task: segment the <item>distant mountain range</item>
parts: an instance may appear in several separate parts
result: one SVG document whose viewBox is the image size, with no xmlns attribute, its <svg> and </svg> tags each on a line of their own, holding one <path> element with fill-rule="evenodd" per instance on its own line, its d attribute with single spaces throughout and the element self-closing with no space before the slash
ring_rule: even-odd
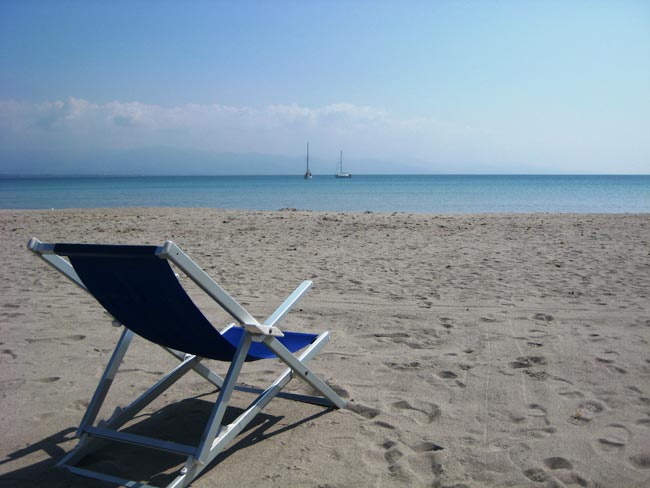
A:
<svg viewBox="0 0 650 488">
<path fill-rule="evenodd" d="M 13 151 L 0 147 L 0 176 L 25 176 L 48 175 L 55 176 L 78 175 L 82 176 L 99 175 L 115 176 L 158 175 L 303 175 L 305 170 L 305 155 L 277 155 L 271 154 L 218 152 L 170 147 L 152 147 L 128 150 L 99 150 L 19 151 Z M 469 162 L 463 163 L 431 162 L 413 159 L 396 160 L 348 157 L 344 161 L 345 170 L 354 175 L 371 174 L 566 174 L 566 170 L 561 164 L 537 167 L 533 164 Z M 314 175 L 334 175 L 337 167 L 338 153 L 327 159 L 313 153 L 310 157 L 310 168 Z"/>
<path fill-rule="evenodd" d="M 0 150 L 0 174 L 9 175 L 284 175 L 305 173 L 305 157 L 294 155 L 287 156 L 256 153 L 223 153 L 166 147 L 151 147 L 140 149 L 129 150 L 81 151 L 40 151 L 12 153 Z M 376 160 L 372 159 L 350 159 L 345 162 L 346 170 L 358 174 L 432 173 L 431 168 L 424 163 Z M 330 161 L 314 156 L 310 156 L 310 168 L 314 174 L 335 174 L 337 159 L 334 154 Z"/>
</svg>

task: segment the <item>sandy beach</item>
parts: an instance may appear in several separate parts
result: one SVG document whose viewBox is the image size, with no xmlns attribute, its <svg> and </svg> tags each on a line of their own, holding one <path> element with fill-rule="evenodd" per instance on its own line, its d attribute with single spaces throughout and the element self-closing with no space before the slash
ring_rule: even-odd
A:
<svg viewBox="0 0 650 488">
<path fill-rule="evenodd" d="M 170 238 L 257 316 L 264 319 L 304 278 L 314 281 L 314 288 L 282 325 L 285 329 L 312 332 L 331 331 L 332 340 L 311 365 L 348 401 L 348 409 L 334 410 L 276 399 L 264 410 L 258 423 L 240 435 L 241 443 L 226 451 L 192 486 L 199 487 L 562 487 L 649 487 L 650 481 L 650 215 L 523 214 L 438 215 L 277 211 L 225 211 L 210 209 L 126 209 L 0 211 L 0 433 L 0 486 L 107 487 L 53 467 L 75 445 L 74 432 L 120 333 L 95 301 L 25 249 L 32 235 L 45 242 L 160 244 Z M 197 438 L 214 390 L 198 375 L 189 375 L 135 420 L 153 432 L 171 432 L 187 440 Z M 153 345 L 136 338 L 110 394 L 104 416 L 139 393 L 175 365 L 172 357 Z M 167 482 L 178 468 L 168 458 L 150 459 L 127 449 L 125 454 L 113 449 L 87 463 L 120 476 L 157 473 L 152 483 Z M 245 366 L 243 380 L 264 387 L 282 367 L 272 361 Z M 218 327 L 228 319 L 206 297 L 190 286 L 190 292 Z M 237 393 L 235 402 L 245 409 L 251 396 Z M 308 391 L 298 380 L 291 381 L 289 390 Z M 218 371 L 225 372 L 224 364 L 209 362 Z"/>
</svg>

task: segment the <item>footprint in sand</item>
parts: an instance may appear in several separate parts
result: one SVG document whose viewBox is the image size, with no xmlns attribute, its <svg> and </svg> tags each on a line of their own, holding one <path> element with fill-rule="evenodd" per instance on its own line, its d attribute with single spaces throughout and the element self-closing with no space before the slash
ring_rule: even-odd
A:
<svg viewBox="0 0 650 488">
<path fill-rule="evenodd" d="M 466 387 L 466 384 L 462 381 L 458 379 L 458 375 L 454 372 L 448 370 L 438 371 L 437 376 L 443 379 L 454 380 L 452 383 L 459 387 L 464 388 Z M 467 367 L 458 366 L 466 370 L 472 367 L 468 365 L 464 365 Z"/>
<path fill-rule="evenodd" d="M 442 450 L 445 448 L 432 442 L 426 441 L 421 441 L 413 445 L 409 446 L 414 452 L 430 452 Z"/>
<path fill-rule="evenodd" d="M 514 369 L 524 369 L 524 373 L 533 380 L 547 380 L 550 375 L 544 371 L 530 369 L 536 366 L 542 366 L 547 364 L 546 359 L 542 356 L 527 356 L 525 357 L 517 357 L 516 360 L 509 363 L 510 367 Z"/>
<path fill-rule="evenodd" d="M 25 316 L 26 314 L 18 312 L 13 312 L 11 313 L 1 313 L 2 316 L 9 319 L 14 319 L 18 317 Z"/>
<path fill-rule="evenodd" d="M 596 447 L 604 452 L 617 452 L 626 446 L 631 436 L 630 431 L 624 425 L 618 424 L 608 424 L 598 436 Z"/>
<path fill-rule="evenodd" d="M 408 347 L 415 350 L 420 350 L 425 349 L 429 350 L 434 349 L 437 344 L 438 343 L 432 342 L 433 341 L 427 339 L 423 339 L 423 340 L 416 342 L 405 342 L 404 344 Z"/>
<path fill-rule="evenodd" d="M 87 335 L 77 334 L 73 335 L 61 337 L 57 337 L 35 338 L 28 338 L 24 340 L 29 344 L 39 342 L 56 342 L 68 340 L 79 341 L 85 339 Z"/>
<path fill-rule="evenodd" d="M 627 374 L 627 370 L 624 369 L 613 364 L 619 356 L 618 352 L 610 350 L 605 351 L 595 358 L 595 362 L 603 364 L 611 371 L 620 374 Z"/>
<path fill-rule="evenodd" d="M 405 454 L 402 448 L 396 441 L 388 440 L 381 445 L 381 447 L 384 451 L 384 458 L 386 462 L 388 470 L 396 477 L 400 478 L 406 481 L 411 480 L 412 474 L 404 465 L 401 461 Z"/>
<path fill-rule="evenodd" d="M 640 469 L 650 469 L 650 454 L 640 454 L 634 455 L 628 458 L 630 462 L 635 468 Z"/>
<path fill-rule="evenodd" d="M 614 351 L 608 350 L 607 350 L 595 358 L 596 361 L 600 363 L 609 364 L 614 363 L 617 358 L 620 354 Z"/>
<path fill-rule="evenodd" d="M 450 318 L 444 317 L 440 317 L 439 320 L 443 328 L 444 327 L 446 329 L 450 329 L 454 327 Z"/>
<path fill-rule="evenodd" d="M 350 394 L 348 390 L 347 391 L 344 387 L 334 384 L 330 384 L 331 388 L 341 397 L 345 399 L 349 399 L 350 398 Z"/>
<path fill-rule="evenodd" d="M 529 428 L 526 432 L 530 434 L 532 432 L 537 431 L 539 435 L 545 437 L 555 432 L 555 428 L 551 427 L 551 423 L 548 418 L 548 413 L 546 408 L 536 403 L 528 404 L 527 411 L 527 416 L 531 418 L 526 423 Z"/>
<path fill-rule="evenodd" d="M 367 419 L 372 419 L 379 415 L 380 411 L 375 408 L 366 406 L 362 404 L 349 402 L 346 408 L 357 414 Z"/>
<path fill-rule="evenodd" d="M 573 389 L 569 387 L 562 387 L 557 390 L 557 394 L 565 398 L 572 399 L 580 399 L 584 398 L 584 394 L 583 394 L 579 391 Z"/>
<path fill-rule="evenodd" d="M 538 439 L 544 439 L 549 437 L 557 432 L 557 429 L 551 425 L 541 428 L 532 428 L 521 430 L 520 433 L 525 439 L 529 439 L 533 440 Z"/>
<path fill-rule="evenodd" d="M 50 383 L 55 382 L 61 379 L 60 377 L 56 376 L 51 376 L 53 377 L 48 377 L 37 379 L 34 381 L 41 383 Z"/>
<path fill-rule="evenodd" d="M 509 363 L 510 367 L 514 369 L 529 368 L 535 366 L 546 365 L 547 363 L 545 357 L 541 356 L 529 356 L 525 357 L 517 357 L 516 360 Z"/>
<path fill-rule="evenodd" d="M 393 424 L 379 420 L 375 421 L 374 420 L 373 424 L 383 428 L 391 430 L 395 430 L 396 428 Z"/>
<path fill-rule="evenodd" d="M 385 338 L 406 338 L 410 337 L 410 334 L 405 332 L 388 332 L 386 333 L 373 333 L 366 336 L 366 337 Z"/>
<path fill-rule="evenodd" d="M 604 410 L 604 406 L 598 402 L 594 401 L 586 401 L 579 405 L 577 409 L 570 419 L 571 422 L 577 425 L 584 425 L 592 421 L 595 416 L 600 413 Z"/>
<path fill-rule="evenodd" d="M 13 359 L 17 359 L 18 356 L 10 349 L 4 349 L 0 351 L 1 354 L 10 356 Z"/>
<path fill-rule="evenodd" d="M 638 319 L 635 323 L 635 325 L 645 326 L 646 327 L 650 327 L 650 319 Z"/>
<path fill-rule="evenodd" d="M 545 331 L 537 329 L 531 329 L 528 331 L 529 335 L 528 339 L 533 340 L 539 341 L 543 339 L 555 337 Z"/>
<path fill-rule="evenodd" d="M 528 415 L 534 417 L 546 417 L 547 415 L 547 409 L 542 406 L 538 404 L 533 403 L 528 405 Z"/>
<path fill-rule="evenodd" d="M 400 411 L 413 419 L 416 423 L 423 424 L 427 424 L 432 422 L 440 416 L 441 412 L 439 406 L 433 403 L 424 401 L 416 401 L 412 404 L 405 400 L 401 400 L 392 404 L 392 407 Z"/>
<path fill-rule="evenodd" d="M 67 406 L 66 408 L 70 410 L 81 411 L 85 411 L 89 405 L 89 401 L 80 399 L 76 400 Z"/>
<path fill-rule="evenodd" d="M 627 370 L 625 369 L 614 365 L 608 364 L 607 367 L 608 370 L 619 374 L 627 374 Z"/>
<path fill-rule="evenodd" d="M 640 419 L 635 422 L 635 424 L 643 427 L 650 428 L 650 419 L 644 418 L 645 419 Z"/>
<path fill-rule="evenodd" d="M 497 322 L 497 318 L 492 314 L 487 314 L 485 317 L 481 317 L 480 320 L 481 322 L 488 323 L 493 323 Z"/>
<path fill-rule="evenodd" d="M 443 472 L 443 467 L 436 451 L 442 450 L 443 448 L 434 443 L 425 441 L 420 442 L 412 446 L 408 445 L 403 445 L 389 439 L 380 446 L 384 449 L 384 458 L 388 466 L 388 470 L 395 476 L 401 478 L 405 481 L 409 481 L 410 485 L 420 485 L 415 480 L 422 481 L 420 473 L 430 471 L 432 475 L 436 476 Z"/>
<path fill-rule="evenodd" d="M 403 452 L 395 441 L 390 440 L 383 443 L 381 447 L 385 450 L 384 457 L 389 465 L 393 465 L 400 459 L 404 456 Z"/>
<path fill-rule="evenodd" d="M 540 321 L 546 323 L 548 323 L 554 320 L 554 317 L 550 315 L 542 313 L 538 313 L 533 316 L 533 320 Z"/>
<path fill-rule="evenodd" d="M 547 380 L 549 376 L 547 372 L 541 371 L 533 371 L 528 369 L 524 370 L 524 371 L 528 377 L 534 380 Z"/>
<path fill-rule="evenodd" d="M 458 377 L 459 376 L 455 373 L 451 371 L 445 370 L 446 371 L 441 371 L 436 374 L 441 378 L 446 379 L 454 379 Z"/>
<path fill-rule="evenodd" d="M 52 418 L 55 417 L 56 413 L 54 412 L 47 412 L 45 413 L 39 414 L 32 417 L 33 420 L 37 422 L 42 422 L 47 421 Z"/>
<path fill-rule="evenodd" d="M 543 483 L 549 479 L 549 475 L 545 470 L 538 468 L 531 468 L 522 471 L 525 477 L 534 482 Z"/>
<path fill-rule="evenodd" d="M 572 469 L 573 467 L 570 461 L 564 458 L 560 457 L 552 457 L 546 458 L 543 462 L 545 466 L 549 469 L 553 470 L 566 469 Z"/>
<path fill-rule="evenodd" d="M 0 381 L 0 392 L 4 392 L 9 391 L 16 390 L 23 386 L 27 381 L 21 378 L 19 379 L 14 379 L 10 380 Z"/>
<path fill-rule="evenodd" d="M 75 335 L 65 336 L 63 339 L 67 340 L 80 341 L 85 339 L 86 337 L 87 336 L 82 334 L 79 334 Z"/>
<path fill-rule="evenodd" d="M 411 361 L 409 362 L 404 362 L 400 363 L 394 362 L 385 362 L 382 363 L 391 369 L 401 371 L 405 370 L 418 369 L 421 367 L 421 363 L 417 361 Z"/>
</svg>

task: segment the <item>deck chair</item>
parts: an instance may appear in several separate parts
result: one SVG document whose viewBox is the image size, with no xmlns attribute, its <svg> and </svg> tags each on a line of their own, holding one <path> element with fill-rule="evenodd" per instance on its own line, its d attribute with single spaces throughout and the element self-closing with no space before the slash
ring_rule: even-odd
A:
<svg viewBox="0 0 650 488">
<path fill-rule="evenodd" d="M 158 246 L 66 244 L 46 244 L 33 237 L 28 244 L 28 248 L 93 296 L 124 329 L 77 430 L 79 444 L 57 464 L 74 473 L 131 487 L 146 487 L 144 483 L 124 479 L 77 466 L 84 457 L 111 441 L 136 445 L 174 453 L 187 458 L 181 470 L 168 487 L 178 488 L 187 486 L 211 463 L 275 396 L 336 408 L 345 408 L 345 402 L 309 368 L 308 363 L 325 345 L 329 337 L 328 332 L 313 334 L 282 331 L 276 326 L 313 285 L 305 280 L 262 324 L 230 296 L 176 245 L 170 241 Z M 194 371 L 218 388 L 219 392 L 198 446 L 191 446 L 118 430 L 190 370 Z M 138 335 L 161 346 L 181 363 L 125 408 L 119 408 L 106 420 L 96 423 L 96 418 L 134 334 Z M 238 324 L 232 324 L 221 331 L 216 330 L 186 293 L 170 263 L 183 272 L 235 319 Z M 263 390 L 236 384 L 244 362 L 278 358 L 289 367 L 267 388 Z M 223 424 L 224 415 L 234 390 L 258 393 L 256 399 L 230 424 Z M 323 396 L 311 396 L 280 392 L 295 375 L 301 378 Z M 202 363 L 203 358 L 231 362 L 224 379 Z"/>
</svg>

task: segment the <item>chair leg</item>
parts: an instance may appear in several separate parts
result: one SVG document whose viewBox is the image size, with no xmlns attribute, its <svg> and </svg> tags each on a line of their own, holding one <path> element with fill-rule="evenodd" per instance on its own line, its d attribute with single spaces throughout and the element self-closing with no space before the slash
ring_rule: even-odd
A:
<svg viewBox="0 0 650 488">
<path fill-rule="evenodd" d="M 216 373 L 206 366 L 200 363 L 201 359 L 197 357 L 197 362 L 191 367 L 194 371 L 205 379 L 219 389 L 221 389 L 223 385 L 224 379 Z M 178 359 L 182 361 L 186 359 L 188 355 L 184 353 L 165 347 L 163 349 Z"/>
<path fill-rule="evenodd" d="M 72 471 L 76 469 L 74 465 L 87 455 L 105 445 L 108 441 L 93 435 L 97 429 L 92 428 L 96 417 L 110 387 L 126 351 L 134 335 L 130 330 L 125 328 L 105 371 L 78 430 L 79 442 L 75 448 L 56 464 Z M 190 370 L 200 359 L 194 356 L 189 356 L 180 364 L 151 387 L 125 408 L 118 408 L 108 420 L 100 422 L 101 430 L 117 431 L 121 426 L 132 418 Z"/>
<path fill-rule="evenodd" d="M 323 381 L 302 361 L 295 356 L 273 336 L 266 336 L 263 342 L 295 373 L 326 397 L 336 408 L 345 408 L 346 402 Z M 324 337 L 329 333 L 326 332 L 320 335 Z"/>
<path fill-rule="evenodd" d="M 205 464 L 212 448 L 214 440 L 222 428 L 222 421 L 231 397 L 237 383 L 237 379 L 245 361 L 252 342 L 251 334 L 245 332 L 242 336 L 233 360 L 226 375 L 224 382 L 203 435 L 197 451 L 199 463 Z"/>
<path fill-rule="evenodd" d="M 93 450 L 103 446 L 104 442 L 92 438 L 87 435 L 86 430 L 88 426 L 92 426 L 111 386 L 121 363 L 134 336 L 133 332 L 125 327 L 122 333 L 101 378 L 79 426 L 76 431 L 76 435 L 79 439 L 77 446 L 57 463 L 57 466 L 62 467 L 69 468 Z"/>
<path fill-rule="evenodd" d="M 100 409 L 122 361 L 132 340 L 134 335 L 131 330 L 124 328 L 124 329 L 104 372 L 90 403 L 77 430 L 77 436 L 81 436 L 86 427 L 93 424 Z"/>
<path fill-rule="evenodd" d="M 189 485 L 231 442 L 256 416 L 273 398 L 281 396 L 281 390 L 292 378 L 292 368 L 287 368 L 272 384 L 257 397 L 240 416 L 230 424 L 219 430 L 217 436 L 213 440 L 209 449 L 204 455 L 205 461 L 201 462 L 199 459 L 189 458 L 180 474 L 167 488 L 181 488 Z M 302 352 L 297 359 L 304 367 L 326 344 L 328 340 L 328 333 L 323 333 L 306 349 Z M 317 403 L 322 399 L 307 396 L 293 395 L 289 399 Z M 236 378 L 232 365 L 229 374 L 235 382 Z M 328 400 L 326 405 L 331 406 L 332 402 Z M 208 440 L 210 435 L 204 435 Z M 218 408 L 215 406 L 214 412 Z M 205 447 L 209 446 L 206 442 Z"/>
<path fill-rule="evenodd" d="M 333 404 L 326 398 L 315 396 L 288 393 L 280 391 L 276 396 L 279 398 L 322 406 L 330 406 Z M 198 358 L 198 360 L 192 367 L 193 371 L 215 386 L 220 390 L 223 385 L 224 379 L 212 370 L 200 362 L 202 358 Z M 260 394 L 266 390 L 260 388 L 240 385 L 236 385 L 234 390 L 247 393 Z M 182 361 L 187 357 L 187 355 L 169 348 L 163 347 L 165 351 Z M 319 350 L 324 346 L 327 339 L 322 343 L 320 338 L 316 341 L 322 344 Z"/>
<path fill-rule="evenodd" d="M 182 488 L 188 486 L 207 466 L 212 459 L 211 454 L 220 452 L 225 446 L 225 442 L 218 446 L 215 439 L 222 429 L 222 421 L 231 397 L 236 385 L 237 379 L 244 363 L 252 342 L 250 333 L 244 333 L 224 380 L 219 394 L 209 420 L 203 433 L 201 441 L 196 451 L 196 457 L 190 456 L 176 479 L 169 484 L 166 488 Z M 194 370 L 202 376 L 206 377 L 200 370 Z"/>
</svg>

